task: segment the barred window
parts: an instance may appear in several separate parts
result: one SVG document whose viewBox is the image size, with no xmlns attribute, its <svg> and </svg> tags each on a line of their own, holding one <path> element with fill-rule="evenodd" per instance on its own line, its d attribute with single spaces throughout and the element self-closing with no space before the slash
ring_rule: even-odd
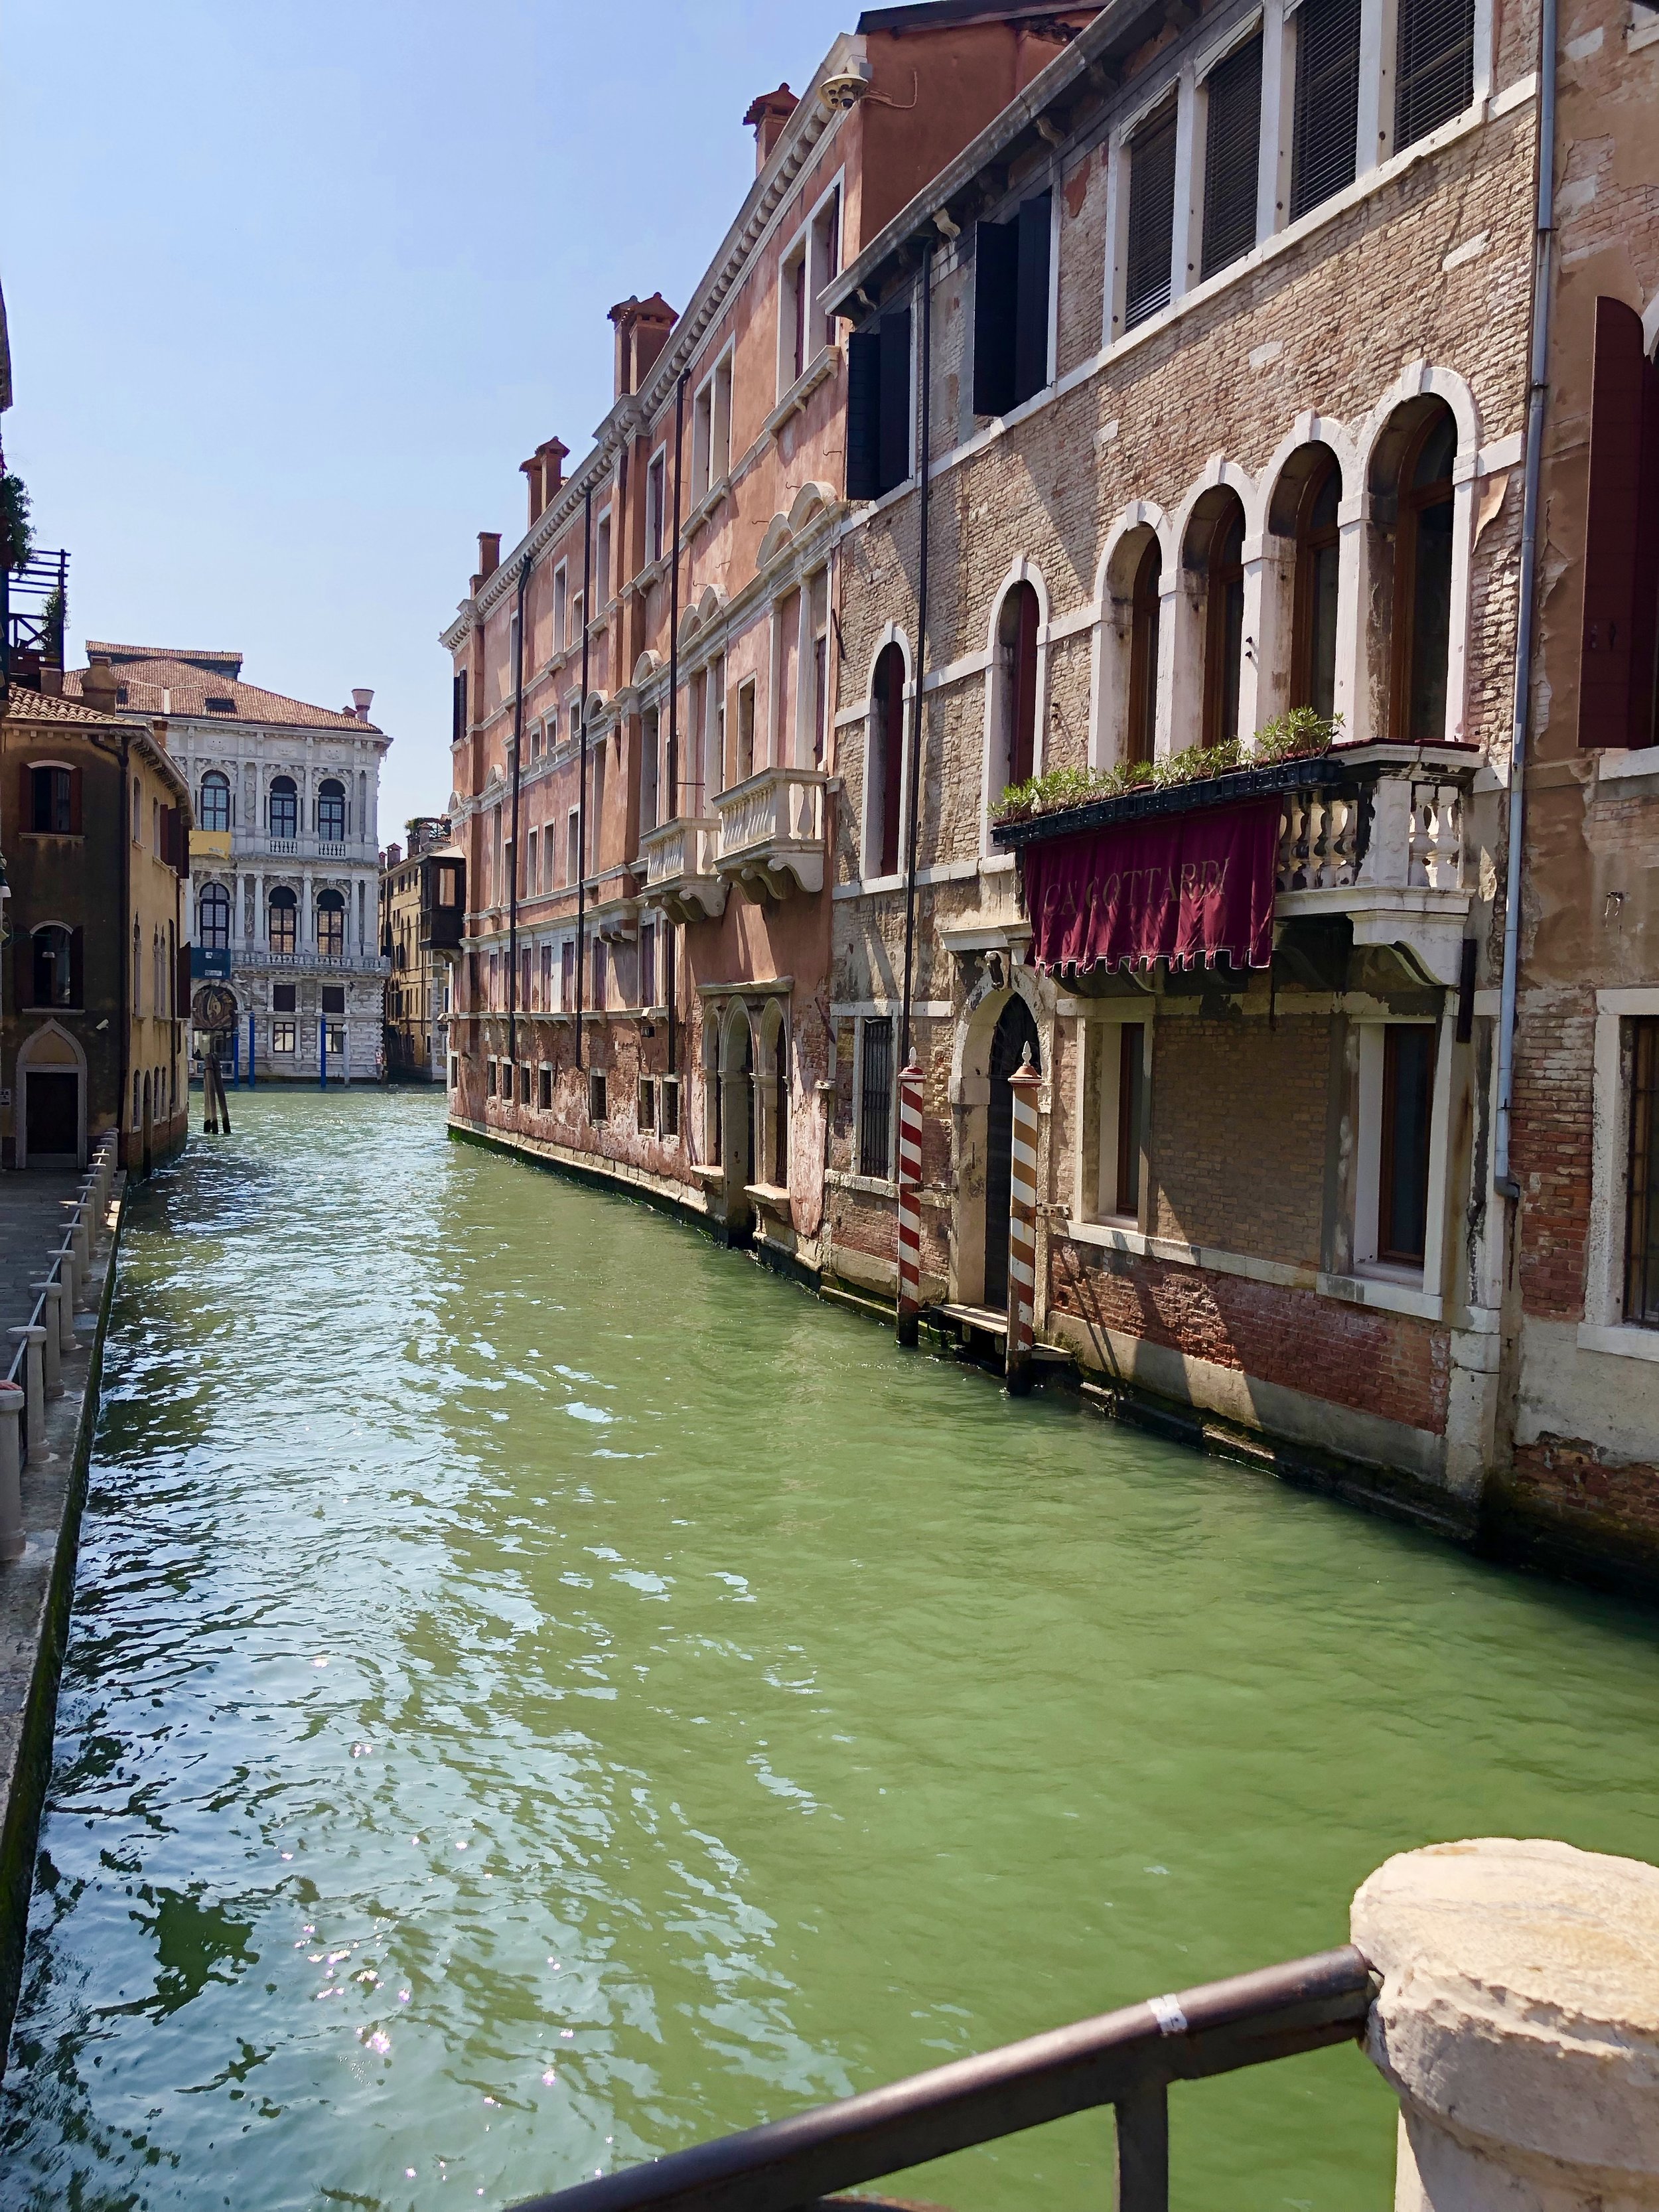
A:
<svg viewBox="0 0 1659 2212">
<path fill-rule="evenodd" d="M 890 1016 L 866 1018 L 862 1024 L 862 1044 L 860 1129 L 860 1173 L 866 1176 L 886 1181 L 890 1176 L 892 1102 L 893 1098 L 893 1023 Z"/>
<path fill-rule="evenodd" d="M 1206 278 L 1251 250 L 1255 242 L 1261 130 L 1262 41 L 1259 33 L 1216 66 L 1206 81 L 1206 106 L 1203 235 L 1201 275 Z"/>
<path fill-rule="evenodd" d="M 1129 187 L 1126 251 L 1125 329 L 1131 329 L 1165 307 L 1170 300 L 1176 138 L 1176 109 L 1172 101 L 1136 133 L 1129 146 Z"/>
<path fill-rule="evenodd" d="M 1648 1018 L 1631 1024 L 1629 1135 L 1626 1197 L 1624 1317 L 1627 1323 L 1659 1328 L 1659 1018 Z"/>
<path fill-rule="evenodd" d="M 1360 42 L 1360 0 L 1304 0 L 1295 17 L 1297 27 L 1291 216 L 1292 222 L 1353 182 L 1356 173 Z"/>
<path fill-rule="evenodd" d="M 1462 112 L 1473 99 L 1474 0 L 1400 0 L 1397 32 L 1395 150 L 1411 144 Z"/>
</svg>

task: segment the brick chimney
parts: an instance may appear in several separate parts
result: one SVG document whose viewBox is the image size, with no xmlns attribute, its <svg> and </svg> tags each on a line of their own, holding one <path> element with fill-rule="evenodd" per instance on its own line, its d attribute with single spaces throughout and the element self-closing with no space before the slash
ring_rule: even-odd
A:
<svg viewBox="0 0 1659 2212">
<path fill-rule="evenodd" d="M 608 312 L 616 331 L 615 398 L 637 392 L 664 349 L 678 316 L 659 291 L 642 301 L 633 295 Z"/>
<path fill-rule="evenodd" d="M 352 693 L 353 712 L 356 720 L 366 724 L 369 719 L 369 711 L 374 694 L 372 688 L 355 687 Z"/>
<path fill-rule="evenodd" d="M 757 144 L 757 173 L 764 168 L 798 100 L 786 82 L 773 91 L 761 94 L 752 101 L 744 118 L 744 125 L 755 128 Z"/>
<path fill-rule="evenodd" d="M 117 681 L 108 656 L 100 655 L 92 659 L 89 666 L 82 672 L 81 683 L 82 702 L 88 710 L 95 714 L 114 715 L 118 703 Z"/>
<path fill-rule="evenodd" d="M 500 532 L 479 532 L 478 536 L 478 569 L 471 580 L 471 589 L 474 595 L 500 565 L 500 553 L 501 536 Z"/>
<path fill-rule="evenodd" d="M 520 472 L 526 477 L 529 502 L 528 522 L 532 526 L 552 503 L 562 483 L 562 460 L 568 457 L 568 450 L 556 437 L 539 444 L 533 456 L 520 465 Z"/>
</svg>

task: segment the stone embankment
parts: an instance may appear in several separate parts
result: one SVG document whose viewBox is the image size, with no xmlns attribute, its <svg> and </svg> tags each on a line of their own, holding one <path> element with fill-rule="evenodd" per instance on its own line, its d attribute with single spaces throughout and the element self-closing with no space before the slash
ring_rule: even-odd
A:
<svg viewBox="0 0 1659 2212">
<path fill-rule="evenodd" d="M 125 1185 L 110 1139 L 95 1150 L 86 1176 L 29 1171 L 8 1176 L 0 1186 L 0 1318 L 13 1352 L 0 1393 L 0 2033 L 8 2034 L 18 1987 L 40 1812 L 50 1772 L 58 1686 L 73 1587 L 75 1564 Z"/>
</svg>

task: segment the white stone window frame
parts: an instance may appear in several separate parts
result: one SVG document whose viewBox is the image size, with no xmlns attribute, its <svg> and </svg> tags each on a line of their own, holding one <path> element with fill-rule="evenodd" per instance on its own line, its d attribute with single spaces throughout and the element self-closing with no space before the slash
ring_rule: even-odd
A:
<svg viewBox="0 0 1659 2212">
<path fill-rule="evenodd" d="M 735 337 L 727 337 L 693 392 L 690 491 L 693 514 L 705 501 L 715 497 L 730 479 L 732 462 L 732 404 L 734 380 Z M 722 378 L 725 405 L 723 465 L 716 466 L 720 459 L 720 412 Z"/>
<path fill-rule="evenodd" d="M 1578 1349 L 1659 1363 L 1659 1328 L 1626 1321 L 1623 1311 L 1625 1246 L 1630 1131 L 1630 1104 L 1626 1024 L 1634 1019 L 1659 1018 L 1659 988 L 1629 987 L 1597 990 L 1594 1038 L 1590 1209 L 1586 1237 L 1584 1317 L 1576 1332 Z"/>
<path fill-rule="evenodd" d="M 908 851 L 909 763 L 915 685 L 914 653 L 907 632 L 890 620 L 879 633 L 869 661 L 864 692 L 863 787 L 860 828 L 860 877 L 861 890 L 869 893 L 901 888 L 904 879 L 903 855 Z M 902 657 L 904 673 L 902 692 L 902 723 L 898 768 L 901 781 L 898 844 L 901 866 L 894 875 L 884 877 L 875 872 L 871 858 L 879 859 L 880 826 L 875 818 L 873 790 L 870 769 L 875 714 L 874 677 L 882 655 L 890 645 L 897 645 Z"/>
<path fill-rule="evenodd" d="M 1438 1299 L 1443 1271 L 1450 1164 L 1449 1128 L 1455 1034 L 1455 1003 L 1449 1003 L 1437 1016 L 1397 1016 L 1383 1007 L 1357 1009 L 1349 1013 L 1358 1048 L 1354 1161 L 1355 1170 L 1352 1269 L 1356 1279 L 1393 1285 Z M 1436 1031 L 1436 1060 L 1431 1106 L 1424 1261 L 1420 1269 L 1384 1262 L 1377 1258 L 1383 1098 L 1384 1030 L 1389 1027 L 1432 1027 Z"/>
<path fill-rule="evenodd" d="M 1072 1004 L 1077 1048 L 1073 1216 L 1076 1223 L 1144 1232 L 1148 1221 L 1149 1181 L 1145 1140 L 1152 1087 L 1157 997 L 1149 992 L 1142 998 Z M 1122 1029 L 1129 1025 L 1142 1030 L 1142 1142 L 1137 1213 L 1129 1215 L 1099 1203 L 1102 1191 L 1116 1191 L 1120 1166 L 1118 1143 Z M 1097 1059 L 1099 1079 L 1093 1170 L 1096 1204 L 1089 1204 L 1088 1096 L 1091 1061 Z"/>
<path fill-rule="evenodd" d="M 1004 605 L 1010 592 L 1021 582 L 1030 583 L 1036 593 L 1038 610 L 1032 772 L 1034 778 L 1045 773 L 1050 645 L 1054 634 L 1054 607 L 1042 571 L 1035 561 L 1022 554 L 1011 563 L 994 593 L 985 642 L 980 852 L 981 862 L 1000 859 L 992 840 L 993 809 L 1000 794 L 1000 787 L 994 788 L 993 760 L 1001 744 L 1000 734 L 1006 710 L 1006 684 L 998 637 Z"/>
</svg>

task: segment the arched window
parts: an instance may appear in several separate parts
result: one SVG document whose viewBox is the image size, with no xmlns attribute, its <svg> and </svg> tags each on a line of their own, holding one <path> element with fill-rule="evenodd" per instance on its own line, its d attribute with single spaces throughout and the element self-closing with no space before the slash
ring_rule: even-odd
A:
<svg viewBox="0 0 1659 2212">
<path fill-rule="evenodd" d="M 1202 574 L 1202 658 L 1201 744 L 1216 747 L 1238 737 L 1243 641 L 1243 511 L 1236 494 L 1224 489 L 1205 495 L 1196 512 L 1188 541 L 1188 560 Z"/>
<path fill-rule="evenodd" d="M 1032 584 L 1023 580 L 1012 587 L 1002 603 L 998 626 L 1000 733 L 1000 781 L 993 776 L 991 797 L 994 804 L 1003 787 L 1021 784 L 1031 779 L 1035 766 L 1036 723 L 1038 599 Z"/>
<path fill-rule="evenodd" d="M 877 662 L 872 688 L 872 710 L 869 726 L 866 872 L 888 877 L 898 872 L 902 793 L 904 661 L 902 649 L 895 641 L 884 647 Z"/>
<path fill-rule="evenodd" d="M 1391 733 L 1395 741 L 1417 744 L 1441 741 L 1445 738 L 1449 659 L 1454 506 L 1451 473 L 1456 449 L 1456 422 L 1445 404 L 1436 402 L 1408 438 L 1400 467 L 1393 617 L 1394 648 Z"/>
<path fill-rule="evenodd" d="M 1334 453 L 1315 448 L 1319 456 L 1303 485 L 1295 514 L 1295 568 L 1293 588 L 1291 705 L 1309 707 L 1322 717 L 1331 717 L 1334 705 L 1340 550 L 1339 511 L 1342 493 L 1341 471 Z"/>
<path fill-rule="evenodd" d="M 297 789 L 294 778 L 281 774 L 272 780 L 269 798 L 269 833 L 273 839 L 293 840 L 298 836 Z"/>
<path fill-rule="evenodd" d="M 142 1014 L 142 941 L 140 924 L 136 917 L 132 926 L 131 954 L 131 1012 L 135 1017 Z"/>
<path fill-rule="evenodd" d="M 319 952 L 325 957 L 340 957 L 345 950 L 345 900 L 338 890 L 329 890 L 319 893 L 317 902 L 317 938 Z"/>
<path fill-rule="evenodd" d="M 198 825 L 204 832 L 224 833 L 230 830 L 230 787 L 228 777 L 222 771 L 211 770 L 204 775 L 200 787 L 198 809 Z"/>
<path fill-rule="evenodd" d="M 33 1006 L 69 1007 L 78 1004 L 73 933 L 63 926 L 50 923 L 33 931 L 32 943 L 32 998 Z"/>
<path fill-rule="evenodd" d="M 1149 532 L 1133 575 L 1127 696 L 1122 757 L 1127 763 L 1152 761 L 1155 752 L 1162 552 L 1156 535 Z"/>
<path fill-rule="evenodd" d="M 338 779 L 324 779 L 319 789 L 318 804 L 318 834 L 322 840 L 343 843 L 346 836 L 346 799 L 344 786 Z"/>
<path fill-rule="evenodd" d="M 270 893 L 268 903 L 268 926 L 270 945 L 272 953 L 291 955 L 297 952 L 297 896 L 290 887 L 279 886 Z"/>
<path fill-rule="evenodd" d="M 230 943 L 231 901 L 228 890 L 222 884 L 211 883 L 204 886 L 198 897 L 197 914 L 197 941 L 204 950 L 227 950 Z"/>
</svg>

